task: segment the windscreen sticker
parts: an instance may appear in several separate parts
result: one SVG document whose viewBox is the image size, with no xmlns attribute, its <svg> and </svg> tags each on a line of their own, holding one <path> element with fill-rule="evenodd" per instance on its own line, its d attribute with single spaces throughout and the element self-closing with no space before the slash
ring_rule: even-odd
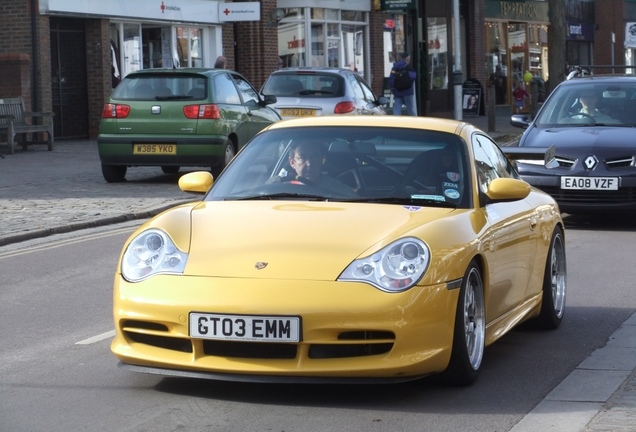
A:
<svg viewBox="0 0 636 432">
<path fill-rule="evenodd" d="M 446 196 L 451 199 L 458 199 L 460 196 L 460 192 L 455 189 L 445 189 L 444 193 L 445 195 Z"/>
<path fill-rule="evenodd" d="M 446 200 L 444 196 L 436 195 L 411 195 L 411 199 L 420 199 L 437 201 L 441 202 L 445 202 Z"/>
<path fill-rule="evenodd" d="M 458 182 L 460 179 L 460 174 L 457 172 L 450 172 L 450 171 L 446 173 L 447 178 L 452 181 L 454 182 Z"/>
</svg>

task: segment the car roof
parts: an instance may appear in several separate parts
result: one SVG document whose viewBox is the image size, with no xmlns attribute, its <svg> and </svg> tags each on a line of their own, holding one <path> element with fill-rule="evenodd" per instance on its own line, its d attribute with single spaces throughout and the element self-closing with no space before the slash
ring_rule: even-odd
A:
<svg viewBox="0 0 636 432">
<path fill-rule="evenodd" d="M 468 123 L 456 120 L 432 117 L 394 116 L 383 116 L 367 115 L 351 116 L 327 115 L 326 116 L 306 117 L 280 121 L 269 126 L 268 129 L 272 129 L 296 127 L 346 126 L 359 127 L 379 127 L 410 128 L 426 130 L 433 130 L 455 134 L 459 134 L 466 128 L 478 129 Z"/>
<path fill-rule="evenodd" d="M 611 75 L 587 75 L 580 77 L 575 77 L 569 80 L 563 81 L 560 85 L 568 86 L 573 85 L 575 86 L 583 84 L 601 84 L 608 83 L 623 82 L 636 83 L 636 75 Z"/>
<path fill-rule="evenodd" d="M 132 72 L 126 76 L 128 77 L 131 76 L 140 75 L 173 74 L 190 74 L 194 73 L 199 74 L 214 74 L 225 73 L 229 71 L 225 69 L 201 68 L 148 68 Z"/>
<path fill-rule="evenodd" d="M 355 73 L 349 69 L 333 67 L 287 67 L 272 72 L 272 75 L 284 73 L 301 73 L 305 72 L 334 73 L 338 74 L 347 73 Z"/>
</svg>

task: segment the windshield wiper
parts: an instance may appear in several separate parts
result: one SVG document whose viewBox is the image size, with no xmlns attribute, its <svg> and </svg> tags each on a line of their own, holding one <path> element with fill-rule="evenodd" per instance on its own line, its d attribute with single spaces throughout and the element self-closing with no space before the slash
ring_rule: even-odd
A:
<svg viewBox="0 0 636 432">
<path fill-rule="evenodd" d="M 188 99 L 193 99 L 194 97 L 190 95 L 171 95 L 169 96 L 156 96 L 155 99 L 159 101 L 168 100 Z"/>
<path fill-rule="evenodd" d="M 265 194 L 253 195 L 241 197 L 231 197 L 225 198 L 226 201 L 237 200 L 237 201 L 246 200 L 272 200 L 282 198 L 293 198 L 306 199 L 314 201 L 328 201 L 331 199 L 320 195 L 309 194 L 293 193 L 277 193 L 273 194 Z"/>
<path fill-rule="evenodd" d="M 394 197 L 369 197 L 365 198 L 340 198 L 333 200 L 340 202 L 350 202 L 373 203 L 398 204 L 409 205 L 419 205 L 434 206 L 452 208 L 457 208 L 456 204 L 446 201 L 442 201 L 434 199 L 428 198 Z"/>
</svg>

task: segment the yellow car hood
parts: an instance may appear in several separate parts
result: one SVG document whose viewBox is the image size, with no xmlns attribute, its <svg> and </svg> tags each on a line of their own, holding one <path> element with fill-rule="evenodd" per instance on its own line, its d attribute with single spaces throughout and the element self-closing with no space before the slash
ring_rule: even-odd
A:
<svg viewBox="0 0 636 432">
<path fill-rule="evenodd" d="M 201 276 L 282 279 L 335 280 L 346 267 L 356 258 L 367 255 L 396 239 L 410 234 L 413 229 L 433 220 L 437 220 L 454 210 L 446 208 L 432 208 L 358 203 L 272 201 L 238 201 L 234 202 L 204 202 L 192 209 L 192 236 L 189 257 L 185 271 L 186 275 Z"/>
</svg>

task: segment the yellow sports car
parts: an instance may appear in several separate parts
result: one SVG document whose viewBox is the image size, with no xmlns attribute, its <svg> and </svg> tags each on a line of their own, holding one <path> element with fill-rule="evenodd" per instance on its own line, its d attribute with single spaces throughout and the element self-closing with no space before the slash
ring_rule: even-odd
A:
<svg viewBox="0 0 636 432">
<path fill-rule="evenodd" d="M 466 122 L 418 117 L 326 116 L 275 122 L 247 144 L 214 182 L 210 172 L 193 172 L 182 176 L 178 184 L 183 191 L 202 194 L 201 200 L 170 209 L 143 224 L 125 243 L 114 283 L 114 320 L 116 335 L 111 347 L 121 366 L 134 371 L 186 377 L 265 382 L 397 382 L 442 372 L 449 383 L 464 385 L 474 382 L 482 365 L 484 349 L 521 322 L 531 320 L 540 328 L 555 329 L 563 319 L 566 293 L 566 262 L 564 225 L 554 199 L 521 180 L 508 160 L 518 155 L 506 155 L 489 136 Z M 547 151 L 534 151 L 535 157 L 544 158 Z M 519 157 L 533 157 L 528 150 Z"/>
</svg>

